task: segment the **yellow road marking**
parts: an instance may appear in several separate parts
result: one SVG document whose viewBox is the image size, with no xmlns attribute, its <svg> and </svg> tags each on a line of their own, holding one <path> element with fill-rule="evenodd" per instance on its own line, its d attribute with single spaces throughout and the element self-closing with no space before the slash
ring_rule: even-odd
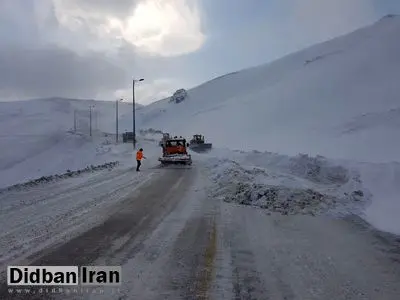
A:
<svg viewBox="0 0 400 300">
<path fill-rule="evenodd" d="M 197 295 L 197 299 L 209 299 L 208 291 L 209 291 L 213 277 L 214 263 L 217 247 L 217 230 L 216 225 L 214 220 L 212 227 L 209 237 L 207 248 L 205 250 L 204 256 L 205 260 L 204 264 L 204 268 L 201 272 L 198 288 L 196 290 L 198 291 Z"/>
</svg>

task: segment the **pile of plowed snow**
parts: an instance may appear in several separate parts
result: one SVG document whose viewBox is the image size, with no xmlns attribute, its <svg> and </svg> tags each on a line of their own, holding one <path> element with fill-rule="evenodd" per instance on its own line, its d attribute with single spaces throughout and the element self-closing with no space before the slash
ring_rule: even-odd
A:
<svg viewBox="0 0 400 300">
<path fill-rule="evenodd" d="M 357 174 L 340 166 L 331 163 L 323 157 L 310 157 L 306 155 L 299 155 L 295 157 L 290 157 L 268 153 L 251 154 L 253 161 L 263 159 L 265 164 L 249 165 L 248 154 L 243 153 L 240 159 L 226 159 L 216 158 L 209 160 L 211 176 L 214 183 L 210 190 L 211 196 L 229 202 L 258 207 L 286 215 L 302 214 L 313 215 L 323 214 L 328 215 L 341 216 L 349 214 L 360 213 L 369 199 L 369 192 L 363 186 Z M 247 160 L 247 165 L 242 163 Z M 264 169 L 258 166 L 263 165 Z"/>
</svg>

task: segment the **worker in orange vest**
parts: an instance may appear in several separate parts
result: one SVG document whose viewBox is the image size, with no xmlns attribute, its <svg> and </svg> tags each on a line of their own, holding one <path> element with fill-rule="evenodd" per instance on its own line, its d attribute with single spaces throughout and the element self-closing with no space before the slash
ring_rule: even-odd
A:
<svg viewBox="0 0 400 300">
<path fill-rule="evenodd" d="M 143 150 L 141 147 L 138 152 L 137 150 L 136 156 L 137 164 L 137 166 L 136 171 L 140 171 L 139 169 L 141 165 L 141 161 L 144 157 L 145 160 L 147 158 L 143 156 Z"/>
</svg>

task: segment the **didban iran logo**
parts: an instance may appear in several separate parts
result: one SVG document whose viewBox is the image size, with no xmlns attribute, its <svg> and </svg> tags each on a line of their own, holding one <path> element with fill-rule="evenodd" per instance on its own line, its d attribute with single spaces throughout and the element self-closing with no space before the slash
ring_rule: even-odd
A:
<svg viewBox="0 0 400 300">
<path fill-rule="evenodd" d="M 86 286 L 121 286 L 122 273 L 121 266 L 49 266 L 7 266 L 7 285 L 12 286 L 75 286 L 79 285 Z"/>
</svg>

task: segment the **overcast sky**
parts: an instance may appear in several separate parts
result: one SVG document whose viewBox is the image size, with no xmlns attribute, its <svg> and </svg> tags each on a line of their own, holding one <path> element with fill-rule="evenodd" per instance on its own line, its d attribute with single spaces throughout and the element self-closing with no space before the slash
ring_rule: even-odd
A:
<svg viewBox="0 0 400 300">
<path fill-rule="evenodd" d="M 0 101 L 54 96 L 108 100 L 123 97 L 131 101 L 131 78 L 142 78 L 146 79 L 137 85 L 136 100 L 144 105 L 170 95 L 178 88 L 189 88 L 220 75 L 240 69 L 268 62 L 305 47 L 351 31 L 374 22 L 387 13 L 400 14 L 400 0 L 394 0 L 88 0 L 0 0 Z"/>
</svg>

